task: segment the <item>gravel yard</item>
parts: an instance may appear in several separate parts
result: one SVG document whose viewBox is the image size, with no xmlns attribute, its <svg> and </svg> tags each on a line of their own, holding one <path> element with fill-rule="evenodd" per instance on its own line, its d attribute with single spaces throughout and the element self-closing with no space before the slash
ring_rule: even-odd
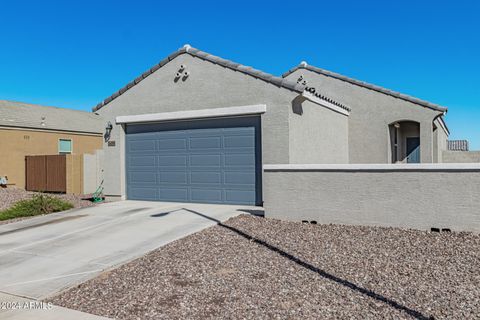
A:
<svg viewBox="0 0 480 320">
<path fill-rule="evenodd" d="M 30 199 L 36 192 L 31 192 L 18 188 L 0 188 L 0 211 L 7 209 L 13 205 L 17 202 L 21 200 Z M 82 200 L 82 196 L 59 194 L 55 194 L 56 197 L 63 199 L 72 203 L 75 208 L 94 206 L 95 204 L 90 201 L 86 200 Z M 0 221 L 0 224 L 4 224 L 13 222 L 25 219 L 32 218 L 30 217 L 22 217 L 22 218 Z"/>
<path fill-rule="evenodd" d="M 55 304 L 103 316 L 124 319 L 199 319 L 207 318 L 290 319 L 347 318 L 364 319 L 380 318 L 395 319 L 475 319 L 480 313 L 480 236 L 466 233 L 435 233 L 387 228 L 327 225 L 313 225 L 272 220 L 247 215 L 243 215 L 216 226 L 174 242 L 51 299 Z"/>
</svg>

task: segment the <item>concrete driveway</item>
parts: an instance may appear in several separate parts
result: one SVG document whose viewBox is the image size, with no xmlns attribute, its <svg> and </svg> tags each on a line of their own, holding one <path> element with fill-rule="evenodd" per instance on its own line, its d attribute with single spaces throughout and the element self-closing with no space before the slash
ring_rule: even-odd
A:
<svg viewBox="0 0 480 320">
<path fill-rule="evenodd" d="M 247 212 L 258 213 L 261 208 L 241 206 L 194 204 L 129 201 L 107 203 L 91 208 L 76 209 L 63 213 L 58 213 L 0 226 L 0 292 L 36 299 L 41 299 L 55 294 L 65 289 L 94 277 L 103 271 L 133 259 L 170 242 L 216 224 L 215 220 L 224 221 L 239 214 Z"/>
</svg>

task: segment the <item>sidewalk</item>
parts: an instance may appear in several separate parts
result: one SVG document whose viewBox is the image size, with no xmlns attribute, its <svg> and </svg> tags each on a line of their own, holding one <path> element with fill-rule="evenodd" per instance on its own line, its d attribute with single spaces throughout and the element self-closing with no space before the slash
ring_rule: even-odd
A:
<svg viewBox="0 0 480 320">
<path fill-rule="evenodd" d="M 67 319 L 72 320 L 105 320 L 110 318 L 98 316 L 74 310 L 47 304 L 40 301 L 29 299 L 0 292 L 0 318 L 3 320 L 63 320 Z"/>
</svg>

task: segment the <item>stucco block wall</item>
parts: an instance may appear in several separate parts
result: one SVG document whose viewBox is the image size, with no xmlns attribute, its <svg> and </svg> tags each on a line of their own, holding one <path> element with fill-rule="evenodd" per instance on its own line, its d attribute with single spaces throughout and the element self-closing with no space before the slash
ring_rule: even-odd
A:
<svg viewBox="0 0 480 320">
<path fill-rule="evenodd" d="M 103 175 L 104 169 L 104 150 L 98 150 L 93 154 L 83 154 L 83 194 L 89 194 L 94 193 L 101 184 L 104 179 Z"/>
<path fill-rule="evenodd" d="M 299 69 L 287 76 L 288 79 L 297 80 L 301 74 L 308 82 L 308 86 L 314 87 L 324 95 L 348 106 L 352 109 L 349 118 L 349 163 L 391 163 L 391 151 L 389 145 L 389 132 L 388 125 L 396 121 L 408 120 L 420 123 L 421 131 L 421 161 L 427 163 L 433 162 L 433 120 L 440 112 L 390 96 L 334 78 L 312 72 L 306 69 Z"/>
<path fill-rule="evenodd" d="M 356 170 L 348 165 L 344 168 L 300 171 L 286 171 L 264 170 L 264 204 L 266 217 L 296 221 L 309 220 L 324 224 L 337 224 L 387 226 L 428 230 L 433 227 L 438 228 L 448 228 L 454 231 L 469 231 L 480 232 L 480 165 L 469 171 L 455 171 L 438 168 L 420 171 L 388 169 L 384 170 Z"/>
<path fill-rule="evenodd" d="M 9 183 L 21 188 L 25 188 L 25 155 L 53 155 L 58 154 L 58 139 L 72 139 L 73 154 L 93 153 L 94 151 L 103 147 L 103 139 L 101 135 L 95 135 L 79 134 L 56 132 L 43 131 L 23 130 L 0 128 L 0 150 L 1 154 L 0 165 L 0 176 L 8 176 Z"/>
<path fill-rule="evenodd" d="M 443 151 L 443 162 L 448 163 L 480 163 L 480 151 Z"/>
<path fill-rule="evenodd" d="M 330 110 L 305 100 L 302 104 L 298 103 L 294 103 L 290 113 L 289 127 L 290 159 L 290 163 L 348 163 L 348 116 Z"/>
<path fill-rule="evenodd" d="M 290 163 L 290 149 L 289 122 L 293 101 L 299 94 L 244 74 L 186 54 L 182 54 L 109 103 L 97 112 L 106 120 L 114 124 L 110 141 L 115 141 L 115 146 L 104 145 L 105 155 L 105 195 L 110 196 L 125 196 L 125 128 L 114 123 L 117 116 L 220 108 L 263 104 L 267 106 L 267 111 L 262 116 L 262 163 Z M 185 65 L 190 75 L 186 80 L 182 78 L 175 80 L 175 76 L 181 65 Z M 319 150 L 316 154 L 313 150 L 309 157 L 313 162 L 324 162 L 321 157 L 326 154 Z"/>
</svg>

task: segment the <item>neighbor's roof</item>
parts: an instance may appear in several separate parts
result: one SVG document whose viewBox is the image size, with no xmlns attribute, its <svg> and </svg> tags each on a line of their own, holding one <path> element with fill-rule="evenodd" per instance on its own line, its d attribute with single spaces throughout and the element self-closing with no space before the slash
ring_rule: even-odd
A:
<svg viewBox="0 0 480 320">
<path fill-rule="evenodd" d="M 4 126 L 22 128 L 30 128 L 48 130 L 54 130 L 74 132 L 93 133 L 103 133 L 104 124 L 100 116 L 93 113 L 68 109 L 53 107 L 49 107 L 18 102 L 0 100 L 0 126 Z"/>
<path fill-rule="evenodd" d="M 100 109 L 124 93 L 131 88 L 181 54 L 188 54 L 190 55 L 230 69 L 236 71 L 246 74 L 277 86 L 296 92 L 301 93 L 305 90 L 305 86 L 296 82 L 272 75 L 259 70 L 224 59 L 199 50 L 188 45 L 186 45 L 181 48 L 170 55 L 129 83 L 121 89 L 103 101 L 93 108 L 94 112 Z M 341 104 L 330 99 L 328 101 L 349 111 L 349 109 Z"/>
<path fill-rule="evenodd" d="M 448 108 L 435 104 L 407 95 L 378 86 L 361 81 L 336 73 L 316 67 L 309 65 L 304 61 L 297 66 L 291 69 L 282 75 L 283 79 L 289 75 L 299 69 L 305 69 L 320 74 L 337 79 L 372 90 L 397 98 L 410 102 L 432 109 L 444 112 L 446 112 Z"/>
</svg>

